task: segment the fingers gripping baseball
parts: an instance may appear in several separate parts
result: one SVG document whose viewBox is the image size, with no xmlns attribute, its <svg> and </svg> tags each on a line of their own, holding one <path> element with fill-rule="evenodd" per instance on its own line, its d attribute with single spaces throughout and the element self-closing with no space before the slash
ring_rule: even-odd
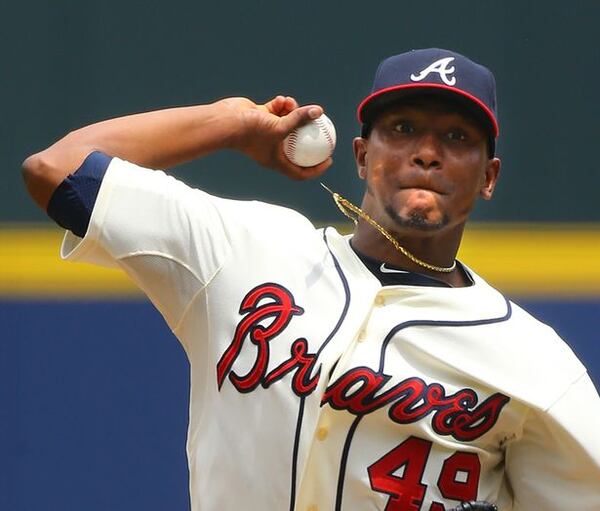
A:
<svg viewBox="0 0 600 511">
<path fill-rule="evenodd" d="M 244 153 L 262 165 L 276 170 L 291 178 L 300 180 L 316 177 L 325 171 L 332 163 L 331 157 L 315 166 L 301 167 L 291 162 L 284 153 L 283 143 L 286 137 L 297 128 L 319 117 L 323 112 L 322 106 L 314 105 L 299 106 L 294 98 L 287 96 L 277 96 L 263 105 L 257 105 L 252 109 L 245 112 L 248 119 L 246 133 L 239 148 Z"/>
<path fill-rule="evenodd" d="M 299 108 L 297 101 L 292 97 L 288 96 L 283 96 L 279 95 L 274 98 L 265 104 L 264 107 L 271 113 L 280 117 L 287 115 L 293 111 Z"/>
<path fill-rule="evenodd" d="M 314 105 L 309 105 L 307 106 L 297 107 L 281 117 L 280 129 L 284 137 L 290 134 L 295 129 L 319 117 L 323 113 L 323 109 L 321 107 Z"/>
</svg>

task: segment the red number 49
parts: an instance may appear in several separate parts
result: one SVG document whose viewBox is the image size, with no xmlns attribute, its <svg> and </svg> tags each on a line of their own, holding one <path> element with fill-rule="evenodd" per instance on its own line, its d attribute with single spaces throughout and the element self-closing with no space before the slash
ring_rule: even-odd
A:
<svg viewBox="0 0 600 511">
<path fill-rule="evenodd" d="M 421 482 L 432 444 L 428 441 L 414 437 L 410 437 L 367 468 L 373 490 L 390 495 L 385 511 L 420 511 L 427 487 Z M 456 452 L 444 461 L 437 483 L 439 490 L 444 498 L 462 501 L 476 500 L 480 473 L 480 463 L 477 455 L 473 453 Z M 444 511 L 443 504 L 433 503 L 429 511 Z"/>
</svg>

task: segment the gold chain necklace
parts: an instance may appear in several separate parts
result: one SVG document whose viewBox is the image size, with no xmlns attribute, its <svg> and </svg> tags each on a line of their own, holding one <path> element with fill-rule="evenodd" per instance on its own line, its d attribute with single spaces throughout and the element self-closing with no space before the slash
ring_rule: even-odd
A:
<svg viewBox="0 0 600 511">
<path fill-rule="evenodd" d="M 396 250 L 413 262 L 422 267 L 432 271 L 443 273 L 449 273 L 455 270 L 456 266 L 456 259 L 450 267 L 441 267 L 433 265 L 419 259 L 406 249 L 384 228 L 360 208 L 349 201 L 336 192 L 334 192 L 322 183 L 320 183 L 332 196 L 339 210 L 356 225 L 359 217 L 363 219 L 373 227 L 393 245 Z M 349 211 L 357 215 L 353 216 Z"/>
</svg>

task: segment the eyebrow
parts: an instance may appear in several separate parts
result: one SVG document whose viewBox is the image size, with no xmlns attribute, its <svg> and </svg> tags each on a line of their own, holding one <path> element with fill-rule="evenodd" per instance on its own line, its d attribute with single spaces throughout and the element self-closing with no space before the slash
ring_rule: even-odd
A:
<svg viewBox="0 0 600 511">
<path fill-rule="evenodd" d="M 465 124 L 474 129 L 483 132 L 483 128 L 479 125 L 475 119 L 469 118 L 471 117 L 460 112 L 447 110 L 449 111 L 443 111 L 437 112 L 443 115 L 452 116 L 457 116 L 456 122 L 460 122 L 461 124 Z M 402 120 L 410 120 L 411 114 L 419 114 L 415 109 L 411 112 L 403 111 L 389 111 L 382 114 L 380 119 L 388 119 L 393 120 L 397 119 Z"/>
</svg>

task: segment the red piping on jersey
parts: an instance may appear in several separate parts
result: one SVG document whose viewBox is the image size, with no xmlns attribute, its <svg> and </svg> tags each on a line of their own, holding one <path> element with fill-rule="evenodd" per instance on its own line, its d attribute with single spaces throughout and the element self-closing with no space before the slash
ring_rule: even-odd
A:
<svg viewBox="0 0 600 511">
<path fill-rule="evenodd" d="M 393 86 L 382 89 L 367 96 L 359 105 L 357 111 L 357 115 L 359 123 L 363 123 L 362 115 L 362 111 L 366 105 L 374 99 L 380 96 L 394 91 L 414 88 L 441 89 L 455 93 L 467 98 L 477 104 L 486 114 L 492 123 L 495 138 L 499 137 L 499 127 L 493 112 L 489 108 L 488 106 L 475 96 L 463 90 L 454 87 L 441 84 L 431 83 L 417 83 L 413 84 L 406 84 Z"/>
</svg>

